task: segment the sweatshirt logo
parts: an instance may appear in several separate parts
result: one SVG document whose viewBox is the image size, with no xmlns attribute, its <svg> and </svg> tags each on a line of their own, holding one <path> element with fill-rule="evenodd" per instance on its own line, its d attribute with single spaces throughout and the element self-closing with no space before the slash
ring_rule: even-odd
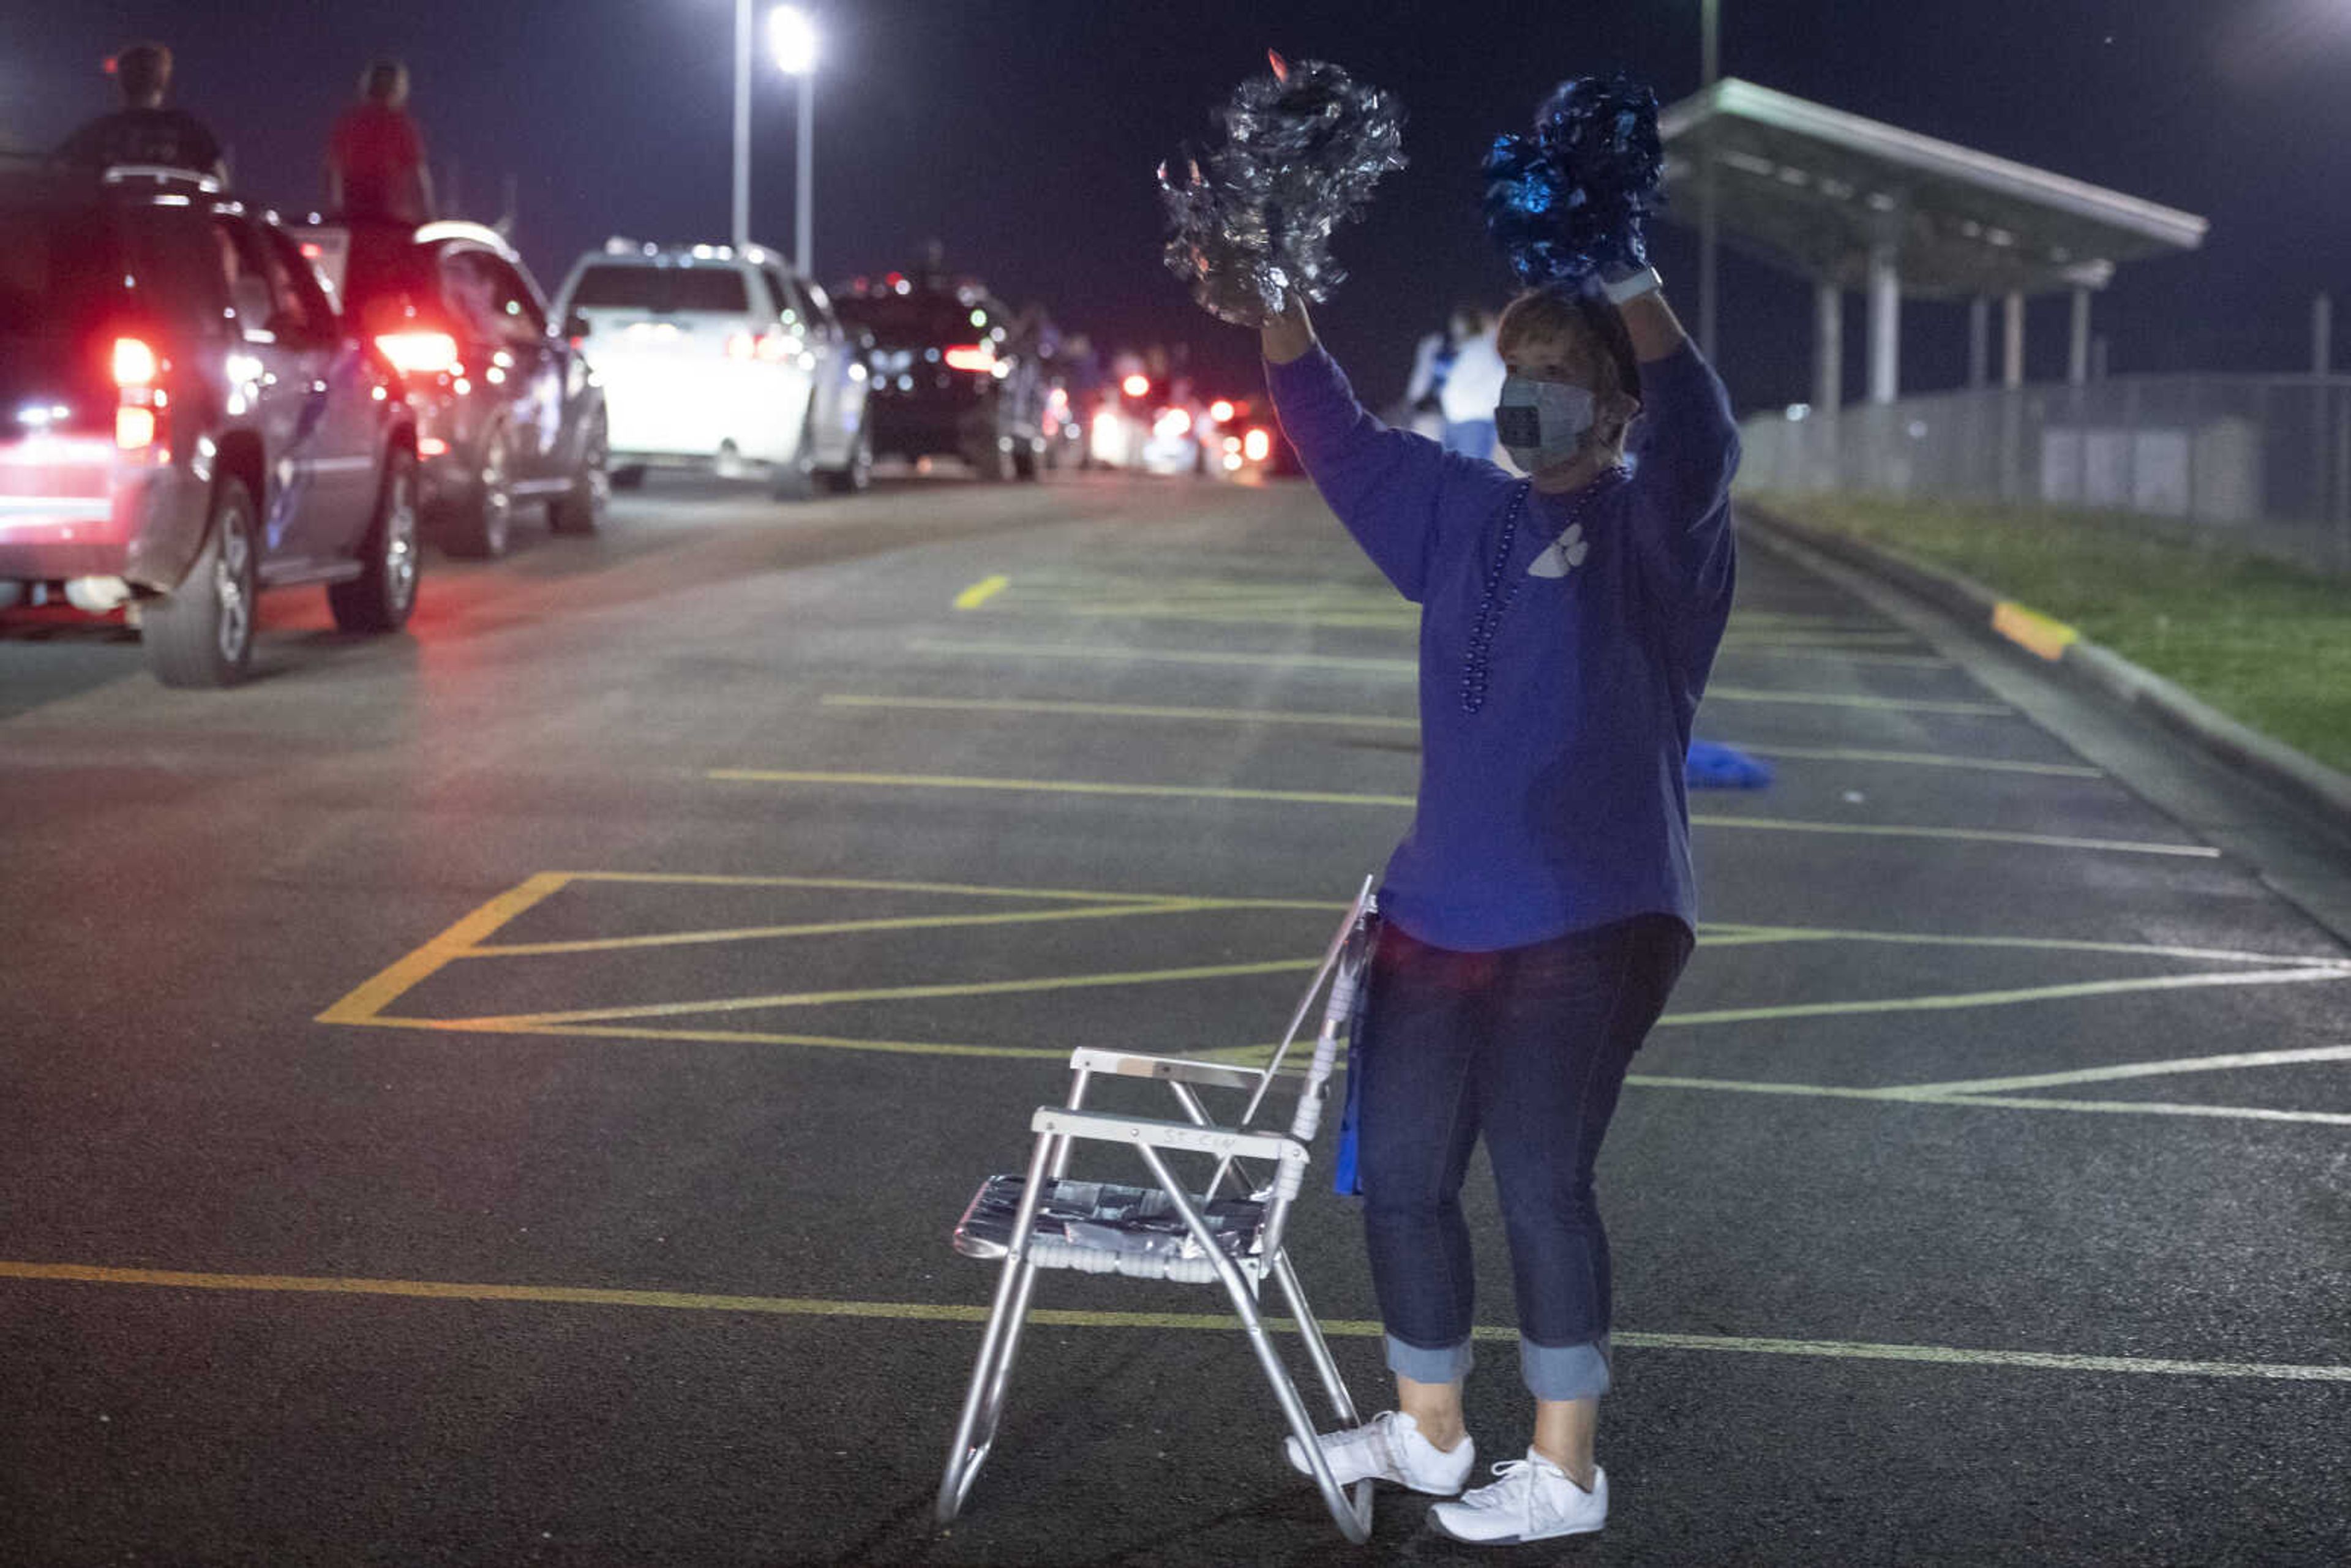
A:
<svg viewBox="0 0 2351 1568">
<path fill-rule="evenodd" d="M 1579 523 L 1571 525 L 1561 536 L 1535 558 L 1528 569 L 1528 576 L 1545 578 L 1561 578 L 1583 563 L 1588 552 L 1588 545 Z"/>
</svg>

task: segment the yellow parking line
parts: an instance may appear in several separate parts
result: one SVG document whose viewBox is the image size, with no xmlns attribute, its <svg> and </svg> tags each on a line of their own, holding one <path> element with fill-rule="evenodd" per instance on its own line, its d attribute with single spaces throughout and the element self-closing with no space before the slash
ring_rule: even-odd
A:
<svg viewBox="0 0 2351 1568">
<path fill-rule="evenodd" d="M 1325 669 L 1409 675 L 1417 674 L 1416 658 L 1304 654 L 1269 654 L 1224 651 L 1145 649 L 1094 643 L 1024 643 L 993 640 L 977 641 L 918 638 L 909 643 L 910 651 L 963 656 L 981 655 L 1076 659 L 1092 662 L 1117 660 L 1256 668 Z"/>
<path fill-rule="evenodd" d="M 2095 953 L 2229 961 L 2257 965 L 2294 965 L 2351 971 L 2351 961 L 2339 955 L 2306 955 L 2169 945 L 2016 936 L 1924 933 L 1870 929 L 1751 925 L 1711 927 L 1702 922 L 1699 931 L 1700 946 L 1722 946 L 1767 941 L 1843 941 L 1911 946 Z"/>
<path fill-rule="evenodd" d="M 798 1317 L 972 1324 L 986 1322 L 989 1310 L 976 1303 L 883 1301 L 589 1287 L 464 1282 L 362 1277 L 235 1274 L 0 1260 L 0 1279 L 184 1290 L 382 1297 L 415 1300 L 606 1306 Z M 1880 1343 L 1615 1331 L 1611 1343 L 1623 1347 L 2024 1368 L 2057 1372 L 2242 1377 L 2293 1381 L 2351 1382 L 2351 1365 L 2186 1360 Z M 1087 1311 L 1038 1308 L 1029 1321 L 1049 1327 L 1231 1332 L 1240 1323 L 1227 1314 Z M 1382 1324 L 1366 1320 L 1322 1320 L 1324 1333 L 1366 1339 L 1383 1333 Z M 1515 1328 L 1482 1324 L 1472 1331 L 1475 1337 L 1489 1342 L 1516 1340 Z M 1275 1332 L 1297 1333 L 1295 1322 L 1268 1314 L 1263 1322 Z"/>
<path fill-rule="evenodd" d="M 1740 653 L 1778 658 L 1832 658 L 1849 664 L 1893 668 L 1941 669 L 1951 668 L 1951 662 L 1938 655 L 1915 654 L 1814 644 L 1728 639 L 1720 646 L 1726 654 Z"/>
<path fill-rule="evenodd" d="M 517 944 L 476 946 L 455 956 L 461 958 L 502 957 L 596 952 L 885 931 L 969 927 L 1196 912 L 1217 907 L 1210 903 L 1155 901 L 1126 904 L 1094 904 L 1077 909 L 1006 912 L 977 915 L 897 917 L 676 932 L 631 936 Z"/>
<path fill-rule="evenodd" d="M 1825 706 L 1862 710 L 1924 714 L 1992 716 L 2013 716 L 2014 710 L 2001 703 L 1967 700 L 1899 698 L 1855 694 L 1832 694 L 1775 691 L 1771 689 L 1708 684 L 1704 701 Z"/>
<path fill-rule="evenodd" d="M 1831 822 L 1692 814 L 1692 824 L 1755 831 L 1803 832 L 1881 837 L 1917 838 L 2194 858 L 2217 858 L 2220 852 L 2213 847 L 1952 828 Z"/>
<path fill-rule="evenodd" d="M 1159 798 L 1173 798 L 1397 807 L 1411 807 L 1415 802 L 1411 796 L 1235 789 L 872 773 L 732 768 L 710 770 L 705 777 L 716 781 L 828 784 L 848 786 L 925 788 Z"/>
<path fill-rule="evenodd" d="M 2163 1115 L 2351 1126 L 2351 1113 L 2134 1101 L 2116 1102 L 1967 1094 L 1942 1092 L 1933 1085 L 1844 1086 L 1636 1074 L 1628 1074 L 1625 1082 L 1629 1088 L 1652 1088 L 1876 1102 L 1934 1107 Z"/>
<path fill-rule="evenodd" d="M 1780 1005 L 1664 1014 L 1657 1021 L 1659 1026 L 1716 1024 L 1802 1018 L 1955 1009 L 2118 994 L 2232 986 L 2339 981 L 2351 978 L 2351 968 L 2307 966 L 2287 969 L 2229 971 L 2120 978 L 1966 993 Z"/>
<path fill-rule="evenodd" d="M 1320 726 L 1418 730 L 1416 717 L 1282 710 L 1146 706 L 1071 701 L 909 697 L 829 693 L 820 700 L 822 706 L 939 711 L 980 714 L 1028 714 L 1084 717 L 1113 717 L 1206 721 L 1247 724 Z"/>
<path fill-rule="evenodd" d="M 2105 776 L 2100 768 L 2085 766 L 1850 747 L 1813 747 L 1740 741 L 1727 743 L 1767 758 L 1882 763 L 2057 777 L 2096 779 Z"/>
<path fill-rule="evenodd" d="M 1953 1095 L 2003 1092 L 2020 1089 L 2044 1088 L 2145 1077 L 2238 1071 L 2273 1066 L 2351 1061 L 2351 1045 L 2333 1046 L 2148 1061 L 2007 1077 L 1949 1082 L 1914 1086 L 1922 1092 Z"/>
<path fill-rule="evenodd" d="M 1003 575 L 992 575 L 970 585 L 958 593 L 954 601 L 955 608 L 960 611 L 976 610 L 1008 587 L 1010 580 Z"/>
<path fill-rule="evenodd" d="M 596 871 L 546 873 L 574 881 L 692 886 L 773 887 L 937 894 L 1024 899 L 1134 904 L 1150 903 L 1194 904 L 1205 901 L 1198 895 L 873 879 L 783 875 Z M 1212 901 L 1226 906 L 1338 911 L 1350 906 L 1343 901 L 1217 898 Z"/>
<path fill-rule="evenodd" d="M 1303 958 L 1118 973 L 1092 974 L 987 982 L 950 983 L 791 993 L 598 1009 L 554 1011 L 447 1020 L 453 1025 L 544 1025 L 849 1003 L 1025 993 L 1311 971 L 1319 967 L 1316 959 Z"/>
<path fill-rule="evenodd" d="M 1346 792 L 1290 790 L 840 771 L 728 768 L 709 770 L 705 776 L 713 781 L 1052 793 L 1124 797 L 1242 800 L 1400 808 L 1416 804 L 1412 796 Z M 2168 844 L 1946 827 L 1845 823 L 1692 813 L 1691 824 L 1741 830 L 1923 839 L 2199 858 L 2218 857 L 2219 850 L 2205 846 Z"/>
<path fill-rule="evenodd" d="M 1403 716 L 1288 710 L 1142 705 L 1035 699 L 930 697 L 837 693 L 822 695 L 819 706 L 847 708 L 1126 718 L 1418 730 L 1418 719 Z M 1765 742 L 1732 741 L 1738 748 L 1773 758 L 1866 762 L 2098 779 L 2105 775 L 2095 767 L 1870 748 L 1789 746 Z"/>
</svg>

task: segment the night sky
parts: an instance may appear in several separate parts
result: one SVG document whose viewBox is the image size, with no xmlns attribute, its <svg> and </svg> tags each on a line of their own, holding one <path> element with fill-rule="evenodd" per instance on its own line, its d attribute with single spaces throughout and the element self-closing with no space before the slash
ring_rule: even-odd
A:
<svg viewBox="0 0 2351 1568">
<path fill-rule="evenodd" d="M 1408 110 L 1407 169 L 1337 247 L 1353 278 L 1319 315 L 1324 333 L 1373 401 L 1399 392 L 1414 340 L 1465 295 L 1501 303 L 1510 282 L 1479 225 L 1476 163 L 1495 131 L 1518 129 L 1560 78 L 1622 67 L 1652 82 L 1669 102 L 1698 85 L 1698 0 L 1407 5 L 1132 0 L 834 0 L 818 6 L 827 47 L 817 91 L 816 270 L 827 281 L 905 264 L 929 236 L 1016 305 L 1034 298 L 1104 346 L 1186 342 L 1207 381 L 1254 382 L 1253 340 L 1200 315 L 1161 267 L 1153 166 L 1182 139 L 1208 135 L 1207 110 L 1274 46 L 1295 57 L 1328 57 L 1394 92 Z M 2096 307 L 2113 371 L 2307 369 L 2309 297 L 2320 287 L 2351 295 L 2351 5 L 2342 0 L 1722 0 L 1725 73 L 2208 216 L 2213 230 L 2202 253 L 2126 267 Z M 8 1 L 0 11 L 0 132 L 43 146 L 110 101 L 99 62 L 124 42 L 152 37 L 178 54 L 173 101 L 204 116 L 232 150 L 241 186 L 293 210 L 319 198 L 319 149 L 371 54 L 403 56 L 444 191 L 457 162 L 467 216 L 494 217 L 506 175 L 517 180 L 520 250 L 550 290 L 577 254 L 614 233 L 673 242 L 726 237 L 733 0 L 405 0 L 402 3 Z M 1803 281 L 1726 256 L 1720 360 L 1742 409 L 1800 400 L 1809 388 L 1809 287 Z M 792 88 L 761 53 L 755 87 L 754 232 L 784 249 L 791 245 Z M 1963 379 L 1964 307 L 1907 305 L 1904 388 L 1928 391 Z M 2052 298 L 2030 314 L 2032 378 L 2063 375 L 2064 304 Z M 1670 290 L 1694 319 L 1694 245 L 1669 226 L 1655 246 Z M 1862 385 L 1860 302 L 1849 300 L 1847 388 Z"/>
</svg>

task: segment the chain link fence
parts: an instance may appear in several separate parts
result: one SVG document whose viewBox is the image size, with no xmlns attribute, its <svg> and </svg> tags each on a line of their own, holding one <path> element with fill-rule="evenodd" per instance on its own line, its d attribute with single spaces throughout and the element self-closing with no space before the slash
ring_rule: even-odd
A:
<svg viewBox="0 0 2351 1568">
<path fill-rule="evenodd" d="M 2351 576 L 2351 377 L 2179 375 L 2116 377 L 2087 384 L 1975 389 L 1829 411 L 1797 408 L 1745 421 L 1740 488 L 1786 493 L 1865 493 L 1922 499 L 2111 511 L 2255 550 L 2306 568 Z"/>
</svg>

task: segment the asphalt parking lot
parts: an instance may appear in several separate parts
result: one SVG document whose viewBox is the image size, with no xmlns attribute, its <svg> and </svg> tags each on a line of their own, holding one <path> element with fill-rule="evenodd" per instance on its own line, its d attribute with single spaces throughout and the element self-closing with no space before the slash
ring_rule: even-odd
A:
<svg viewBox="0 0 2351 1568">
<path fill-rule="evenodd" d="M 1214 1291 L 1046 1274 L 999 1445 L 956 1526 L 935 1531 L 929 1505 L 995 1274 L 944 1239 L 979 1177 L 1017 1165 L 1077 1045 L 1251 1058 L 1275 1039 L 1339 909 L 1401 831 L 1416 778 L 1411 617 L 1305 489 L 1068 477 L 1034 487 L 894 478 L 868 497 L 780 510 L 753 491 L 655 481 L 592 540 L 541 537 L 495 567 L 433 561 L 412 637 L 341 639 L 306 597 L 266 603 L 261 681 L 226 695 L 163 692 L 105 628 L 0 634 L 0 920 L 12 933 L 0 1008 L 1 1559 L 28 1563 L 1187 1563 L 1356 1561 L 1277 1449 L 1280 1422 Z M 1698 732 L 1771 759 L 1770 789 L 1697 792 L 1700 948 L 1639 1061 L 1602 1160 L 1621 1355 L 1600 1441 L 1614 1495 L 1606 1533 L 1503 1562 L 2336 1563 L 2351 1556 L 2351 947 L 2244 861 L 2147 798 L 2163 743 L 2085 752 L 2002 693 L 2031 674 L 1753 544 Z M 1291 1248 L 1360 1403 L 1385 1402 L 1356 1218 L 1315 1174 Z M 1481 1168 L 1471 1179 L 1486 1365 L 1470 1382 L 1471 1428 L 1496 1458 L 1523 1443 L 1499 1225 Z M 1374 1555 L 1466 1562 L 1398 1493 L 1381 1498 Z"/>
</svg>

